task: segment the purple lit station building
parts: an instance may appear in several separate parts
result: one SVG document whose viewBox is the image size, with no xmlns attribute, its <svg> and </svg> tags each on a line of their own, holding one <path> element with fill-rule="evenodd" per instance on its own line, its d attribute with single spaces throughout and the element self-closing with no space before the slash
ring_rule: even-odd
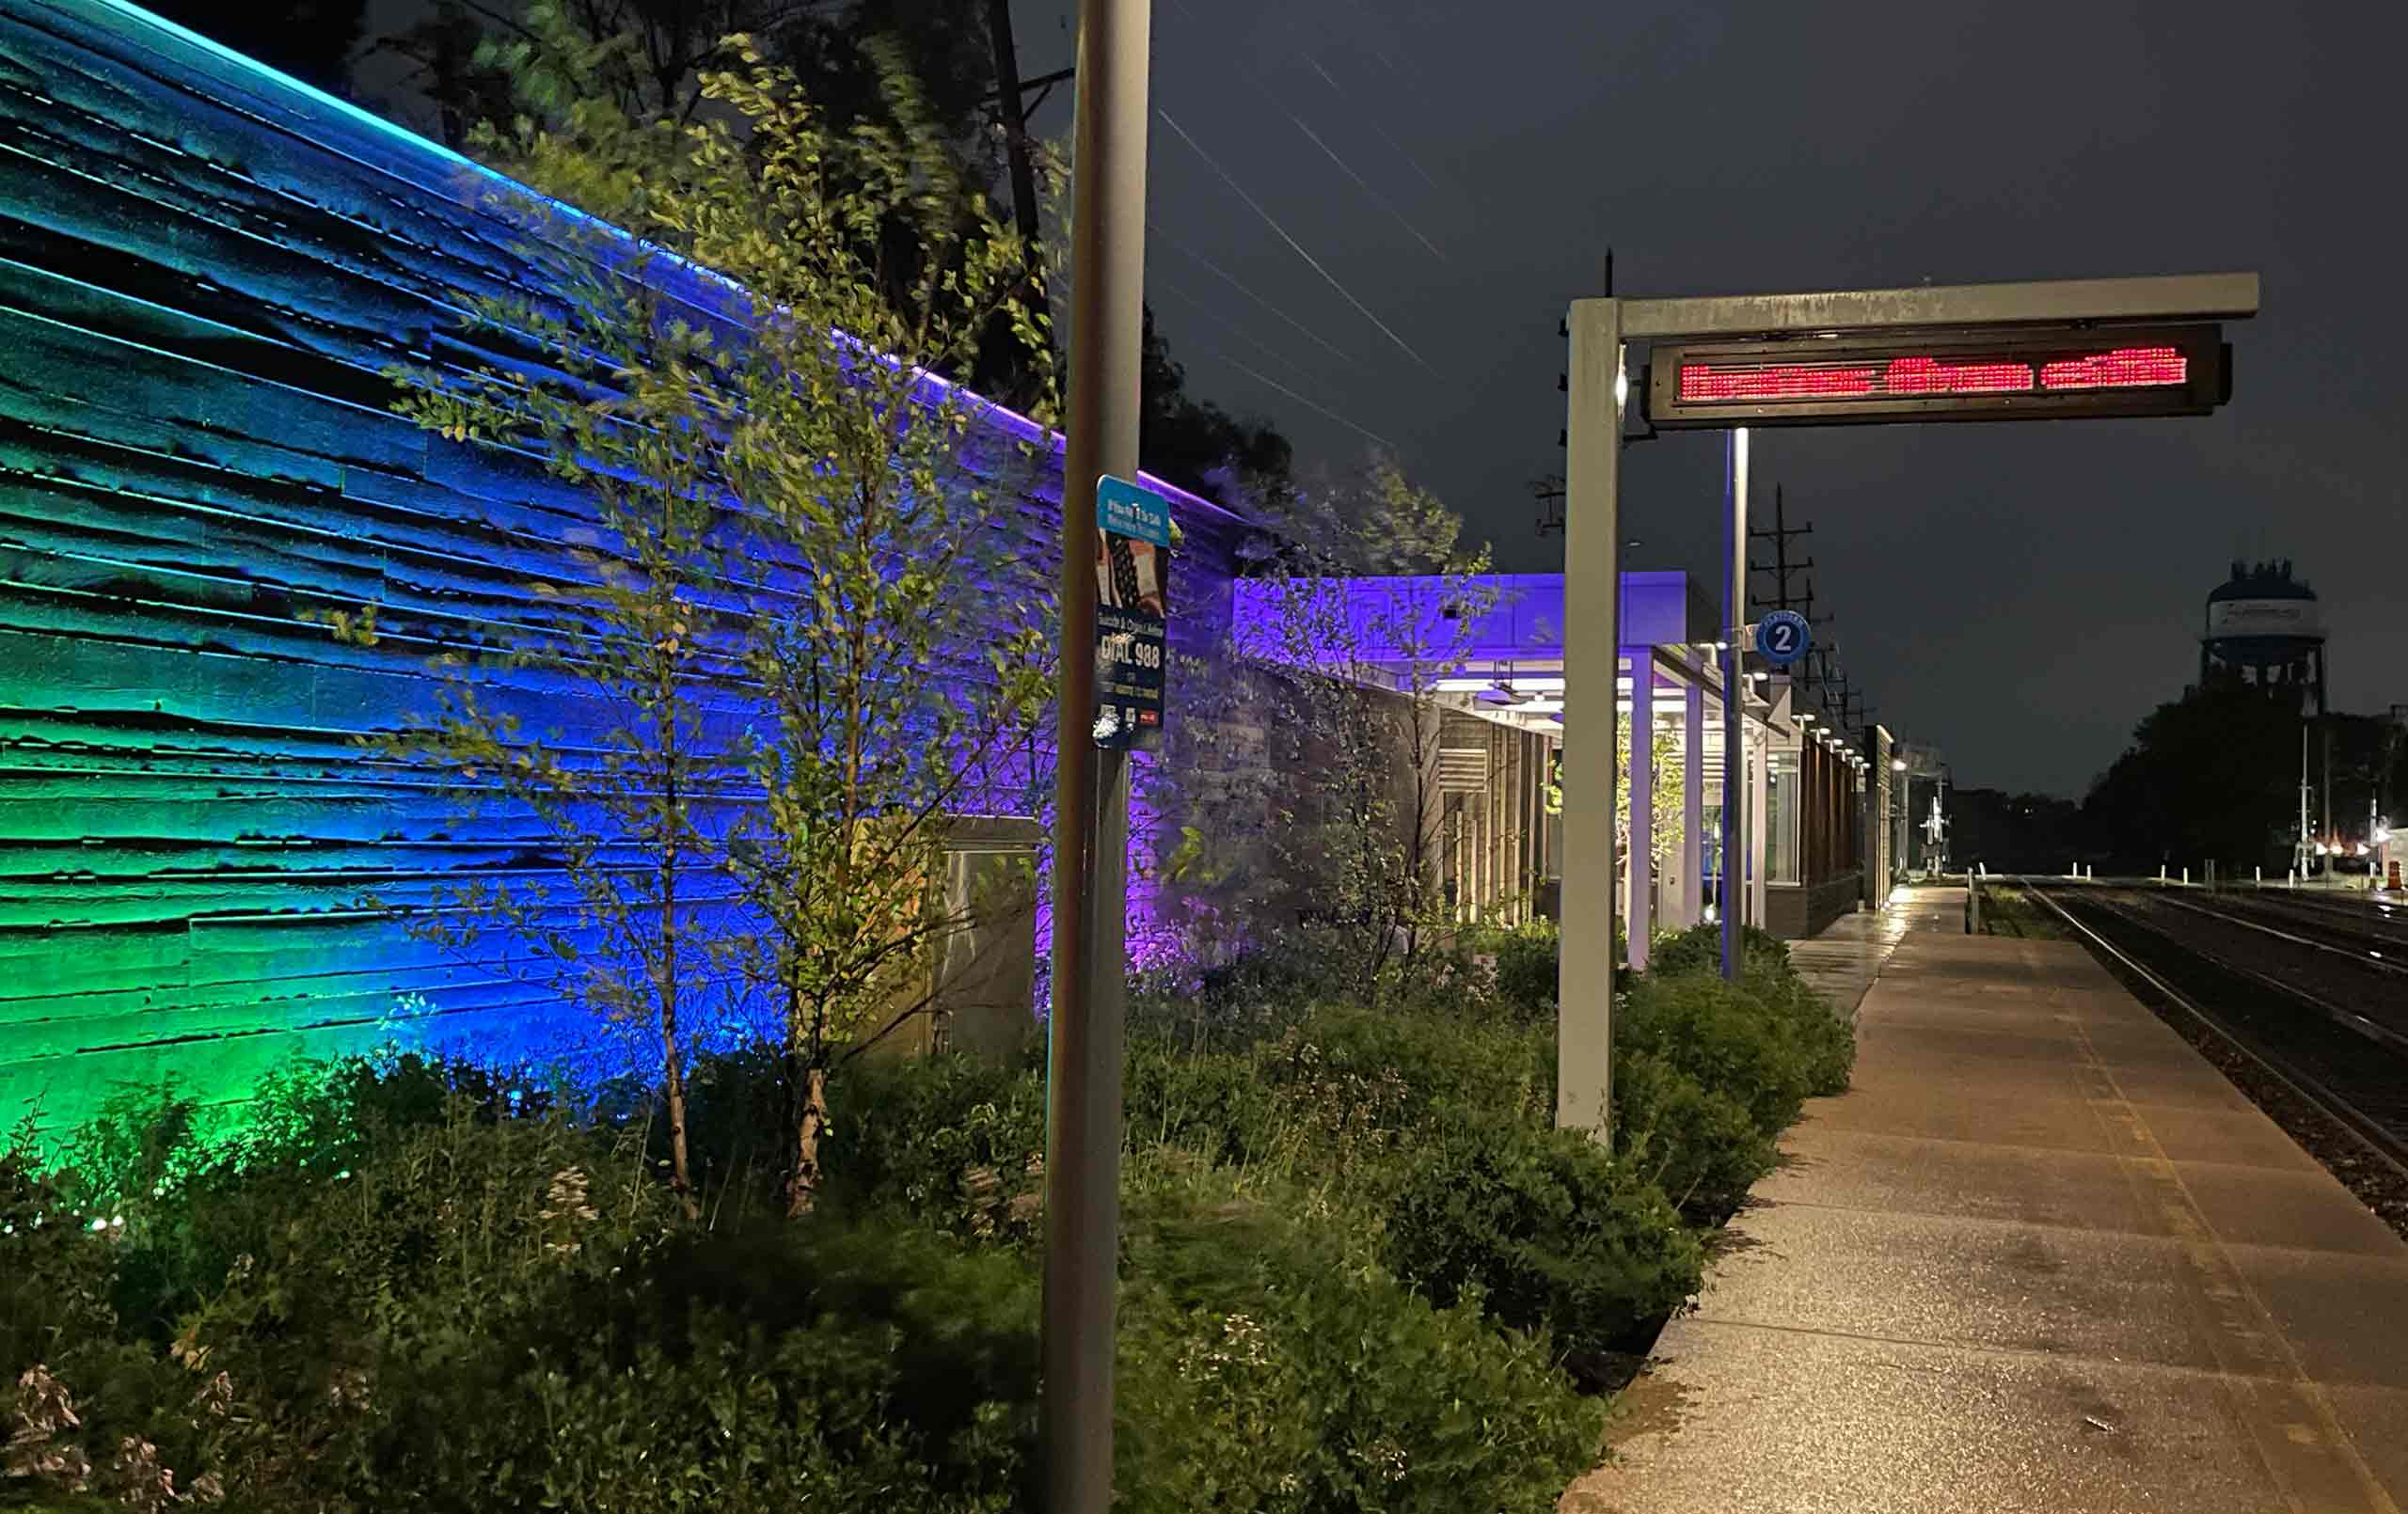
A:
<svg viewBox="0 0 2408 1514">
<path fill-rule="evenodd" d="M 1429 616 L 1448 613 L 1443 598 L 1468 586 L 1486 606 L 1476 627 L 1444 636 L 1444 645 L 1465 654 L 1447 668 L 1416 671 L 1414 650 L 1442 639 L 1405 631 L 1406 646 L 1362 646 L 1363 675 L 1402 692 L 1418 685 L 1447 707 L 1439 742 L 1443 886 L 1460 918 L 1513 921 L 1531 913 L 1553 916 L 1561 858 L 1560 806 L 1578 798 L 1553 791 L 1564 723 L 1564 577 L 1559 574 L 1486 576 L 1474 581 L 1378 578 L 1349 581 L 1358 626 L 1418 623 L 1394 609 L 1402 597 Z M 1723 810 L 1724 695 L 1718 654 L 1719 617 L 1702 587 L 1681 572 L 1635 572 L 1623 575 L 1617 706 L 1629 798 L 1616 908 L 1636 966 L 1644 966 L 1650 937 L 1716 918 Z M 1859 750 L 1824 724 L 1785 675 L 1759 669 L 1745 676 L 1740 709 L 1746 779 L 1742 918 L 1785 938 L 1811 936 L 1861 904 L 1879 905 L 1891 887 L 1891 737 L 1877 725 Z M 1257 585 L 1235 582 L 1233 620 L 1241 629 L 1262 616 Z M 1653 859 L 1633 876 L 1634 858 Z"/>
</svg>

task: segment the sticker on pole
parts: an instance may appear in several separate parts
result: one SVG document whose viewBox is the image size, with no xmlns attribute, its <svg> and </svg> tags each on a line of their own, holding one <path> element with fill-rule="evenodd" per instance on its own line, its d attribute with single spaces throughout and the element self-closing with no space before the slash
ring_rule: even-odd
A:
<svg viewBox="0 0 2408 1514">
<path fill-rule="evenodd" d="M 1098 481 L 1097 505 L 1096 716 L 1093 730 L 1098 748 L 1153 749 L 1163 730 L 1170 547 L 1174 529 L 1167 502 L 1161 495 L 1107 474 Z"/>
<path fill-rule="evenodd" d="M 1805 616 L 1786 609 L 1767 613 L 1755 627 L 1755 649 L 1772 667 L 1787 667 L 1805 655 L 1812 646 L 1811 626 Z"/>
</svg>

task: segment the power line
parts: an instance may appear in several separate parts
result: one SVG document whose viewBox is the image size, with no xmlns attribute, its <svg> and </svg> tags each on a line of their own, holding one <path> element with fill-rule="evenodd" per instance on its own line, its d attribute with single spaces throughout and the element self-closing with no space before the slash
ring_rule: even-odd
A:
<svg viewBox="0 0 2408 1514">
<path fill-rule="evenodd" d="M 1149 219 L 1148 229 L 1164 244 L 1185 255 L 1351 368 L 1360 371 L 1362 364 L 1259 294 L 1201 253 L 1165 235 Z"/>
<path fill-rule="evenodd" d="M 1210 355 L 1331 420 L 1358 434 L 1392 453 L 1400 451 L 1393 442 L 1344 417 L 1210 344 L 1190 341 L 1191 348 Z"/>
<path fill-rule="evenodd" d="M 1309 383 L 1315 379 L 1298 363 L 1256 339 L 1207 303 L 1160 276 L 1149 274 L 1149 287 L 1170 296 L 1211 320 L 1231 335 L 1286 369 L 1299 380 Z"/>
<path fill-rule="evenodd" d="M 1289 118 L 1299 130 L 1356 184 L 1372 202 L 1386 213 L 1425 246 L 1432 255 L 1442 262 L 1446 261 L 1445 256 L 1434 242 L 1410 222 L 1401 212 L 1375 190 L 1300 118 L 1289 112 Z"/>
<path fill-rule="evenodd" d="M 1416 157 L 1366 114 L 1359 118 L 1367 127 L 1381 137 L 1431 188 L 1443 194 L 1449 192 L 1420 164 Z M 1352 100 L 1346 91 L 1311 54 L 1300 52 L 1298 55 L 1343 100 Z"/>
<path fill-rule="evenodd" d="M 1417 351 L 1349 291 L 1197 143 L 1166 111 L 1157 107 L 1155 114 L 1196 153 L 1289 246 L 1389 340 L 1434 376 L 1444 376 Z"/>
<path fill-rule="evenodd" d="M 1376 190 L 1368 181 L 1280 98 L 1262 84 L 1252 71 L 1242 68 L 1238 74 L 1257 93 L 1290 120 L 1292 125 L 1340 170 L 1373 204 L 1394 219 L 1441 262 L 1447 261 L 1443 251 L 1395 205 Z M 1199 27 L 1203 21 L 1181 0 L 1171 0 L 1172 8 Z M 1291 16 L 1289 23 L 1291 32 L 1295 26 Z"/>
</svg>

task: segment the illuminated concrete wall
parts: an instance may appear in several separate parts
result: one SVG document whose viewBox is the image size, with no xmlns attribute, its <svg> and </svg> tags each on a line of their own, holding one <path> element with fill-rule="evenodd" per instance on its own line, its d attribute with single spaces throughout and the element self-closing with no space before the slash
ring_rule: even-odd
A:
<svg viewBox="0 0 2408 1514">
<path fill-rule="evenodd" d="M 111 0 L 0 1 L 0 1120 L 39 1105 L 52 1128 L 73 1123 L 112 1085 L 178 1074 L 209 1097 L 233 1096 L 293 1049 L 335 1050 L 388 1033 L 497 1052 L 541 1045 L 561 1005 L 504 966 L 462 962 L 413 942 L 360 900 L 369 891 L 407 903 L 465 867 L 540 875 L 554 866 L 531 829 L 502 815 L 466 828 L 420 781 L 364 753 L 358 741 L 430 706 L 423 638 L 399 634 L 370 649 L 341 646 L 305 614 L 379 602 L 404 625 L 476 629 L 542 617 L 529 580 L 568 573 L 562 544 L 586 518 L 584 502 L 524 460 L 442 441 L 388 414 L 385 367 L 460 338 L 450 291 L 491 289 L 525 276 L 508 229 L 477 212 L 464 160 Z M 1201 648 L 1226 624 L 1228 516 L 1171 490 L 1189 539 L 1175 591 L 1180 641 Z M 1028 552 L 1045 557 L 1058 522 L 1058 458 L 1022 494 Z M 578 692 L 528 680 L 503 694 L 573 732 L 583 715 Z"/>
</svg>

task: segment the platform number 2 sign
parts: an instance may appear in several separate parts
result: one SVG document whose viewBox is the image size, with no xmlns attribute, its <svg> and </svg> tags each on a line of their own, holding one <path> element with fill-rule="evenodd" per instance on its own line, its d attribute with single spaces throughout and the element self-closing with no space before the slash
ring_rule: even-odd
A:
<svg viewBox="0 0 2408 1514">
<path fill-rule="evenodd" d="M 1755 650 L 1773 667 L 1786 667 L 1805 655 L 1812 644 L 1811 626 L 1804 617 L 1793 611 L 1782 610 L 1767 614 L 1756 626 Z"/>
</svg>

